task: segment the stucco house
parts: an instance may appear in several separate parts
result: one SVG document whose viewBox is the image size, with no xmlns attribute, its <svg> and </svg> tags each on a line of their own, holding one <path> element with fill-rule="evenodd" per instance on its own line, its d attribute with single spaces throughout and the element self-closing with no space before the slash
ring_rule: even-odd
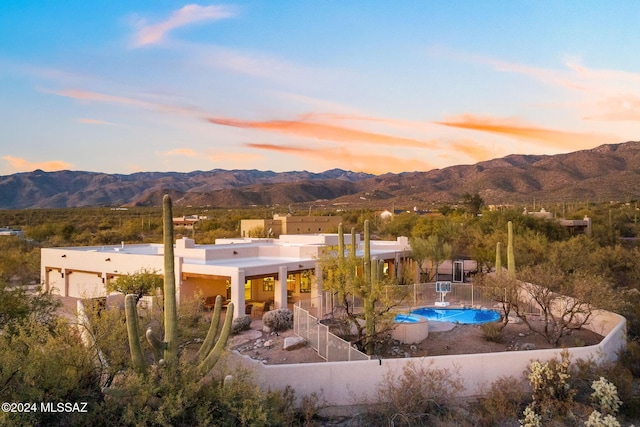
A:
<svg viewBox="0 0 640 427">
<path fill-rule="evenodd" d="M 328 251 L 338 250 L 338 234 L 310 234 L 306 235 L 281 235 L 278 239 L 256 238 L 218 239 L 215 244 L 199 245 L 189 238 L 178 239 L 174 248 L 177 302 L 199 295 L 205 298 L 220 295 L 226 300 L 233 302 L 236 308 L 235 317 L 246 313 L 248 304 L 262 304 L 267 301 L 273 308 L 285 307 L 302 299 L 312 298 L 322 294 L 322 281 L 316 279 L 319 275 L 318 260 Z M 163 244 L 122 244 L 113 246 L 47 248 L 41 249 L 41 277 L 45 288 L 54 290 L 62 296 L 81 298 L 106 297 L 105 283 L 109 280 L 120 275 L 131 274 L 143 268 L 163 272 Z M 399 275 L 398 265 L 411 253 L 408 238 L 400 237 L 393 241 L 371 241 L 371 256 L 384 261 L 386 274 Z M 356 234 L 357 255 L 363 255 L 363 243 Z M 345 235 L 345 244 L 350 245 L 351 235 Z"/>
</svg>

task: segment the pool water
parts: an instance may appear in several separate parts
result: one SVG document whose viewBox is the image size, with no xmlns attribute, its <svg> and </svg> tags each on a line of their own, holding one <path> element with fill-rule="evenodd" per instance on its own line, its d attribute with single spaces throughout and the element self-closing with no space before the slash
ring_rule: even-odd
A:
<svg viewBox="0 0 640 427">
<path fill-rule="evenodd" d="M 395 322 L 398 323 L 417 323 L 421 321 L 425 321 L 426 320 L 424 317 L 412 314 L 397 314 L 395 317 Z"/>
<path fill-rule="evenodd" d="M 478 309 L 426 308 L 421 308 L 411 311 L 411 314 L 413 314 L 425 317 L 431 321 L 449 322 L 465 324 L 480 324 L 497 321 L 501 319 L 500 313 L 495 310 L 482 309 Z"/>
</svg>

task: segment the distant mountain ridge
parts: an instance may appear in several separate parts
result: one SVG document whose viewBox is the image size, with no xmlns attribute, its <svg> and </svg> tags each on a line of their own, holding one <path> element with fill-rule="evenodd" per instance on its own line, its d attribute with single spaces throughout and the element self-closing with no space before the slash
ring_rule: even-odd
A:
<svg viewBox="0 0 640 427">
<path fill-rule="evenodd" d="M 465 193 L 479 193 L 487 203 L 507 203 L 532 197 L 551 200 L 619 200 L 640 198 L 640 141 L 604 145 L 591 149 L 556 155 L 511 155 L 470 165 L 460 165 L 428 171 L 378 175 L 334 169 L 318 173 L 303 171 L 280 172 L 251 170 L 214 170 L 183 173 L 173 172 L 140 172 L 127 175 L 77 171 L 46 172 L 39 170 L 0 177 L 0 208 L 7 209 L 75 207 L 85 206 L 160 206 L 162 194 L 171 193 L 175 203 L 183 205 L 233 207 L 237 206 L 305 203 L 321 200 L 347 204 L 419 204 L 438 202 L 456 202 Z"/>
</svg>

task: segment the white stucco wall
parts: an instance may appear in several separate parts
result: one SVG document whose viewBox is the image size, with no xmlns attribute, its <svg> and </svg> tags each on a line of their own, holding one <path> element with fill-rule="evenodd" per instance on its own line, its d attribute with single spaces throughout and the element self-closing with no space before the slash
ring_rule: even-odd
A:
<svg viewBox="0 0 640 427">
<path fill-rule="evenodd" d="M 334 362 L 282 365 L 265 365 L 243 356 L 242 363 L 255 369 L 256 380 L 262 387 L 283 389 L 288 385 L 295 389 L 298 397 L 321 392 L 328 405 L 349 405 L 363 402 L 367 398 L 372 398 L 387 372 L 400 373 L 407 363 L 419 363 L 434 369 L 448 369 L 453 372 L 458 371 L 465 388 L 459 397 L 470 397 L 479 395 L 479 386 L 488 385 L 502 376 L 512 376 L 524 379 L 523 375 L 532 360 L 546 361 L 560 356 L 561 349 L 518 351 L 415 358 L 408 358 L 345 362 Z M 626 345 L 627 339 L 625 318 L 614 313 L 601 311 L 586 328 L 606 336 L 598 345 L 572 348 L 568 349 L 573 360 L 592 358 L 597 361 L 612 361 L 616 359 L 618 351 Z"/>
</svg>

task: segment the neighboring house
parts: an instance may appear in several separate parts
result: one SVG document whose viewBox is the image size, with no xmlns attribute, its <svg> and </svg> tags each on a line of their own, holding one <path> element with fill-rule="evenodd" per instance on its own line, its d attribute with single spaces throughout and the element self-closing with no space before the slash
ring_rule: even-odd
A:
<svg viewBox="0 0 640 427">
<path fill-rule="evenodd" d="M 206 220 L 208 216 L 192 215 L 187 216 L 173 218 L 172 220 L 174 227 L 184 227 L 189 230 L 193 229 L 194 225 L 201 220 Z"/>
<path fill-rule="evenodd" d="M 15 236 L 24 237 L 24 233 L 23 231 L 19 229 L 15 229 L 8 227 L 4 227 L 0 228 L 0 236 Z"/>
<path fill-rule="evenodd" d="M 281 235 L 279 239 L 218 239 L 214 245 L 198 245 L 190 238 L 177 239 L 174 250 L 177 300 L 185 301 L 199 294 L 204 298 L 219 295 L 233 302 L 237 308 L 235 317 L 245 313 L 245 305 L 269 301 L 276 308 L 287 307 L 287 304 L 321 295 L 323 286 L 316 280 L 319 270 L 318 261 L 328 251 L 338 250 L 338 234 L 318 234 L 314 235 Z M 106 297 L 105 286 L 107 281 L 120 275 L 131 274 L 143 268 L 157 271 L 161 275 L 164 269 L 163 244 L 123 244 L 115 246 L 45 248 L 41 249 L 41 275 L 45 289 L 54 289 L 59 295 L 81 298 Z M 385 261 L 385 270 L 391 275 L 398 275 L 400 270 L 396 267 L 411 253 L 407 237 L 400 237 L 395 241 L 371 241 L 371 256 Z M 363 242 L 356 235 L 357 255 L 363 255 Z M 345 244 L 350 245 L 351 235 L 345 235 Z"/>
<path fill-rule="evenodd" d="M 342 216 L 300 216 L 282 215 L 275 214 L 272 219 L 249 219 L 241 220 L 241 237 L 277 237 L 281 235 L 308 234 L 323 233 L 335 233 L 342 220 Z"/>
<path fill-rule="evenodd" d="M 586 216 L 581 220 L 569 220 L 560 218 L 556 219 L 558 223 L 569 230 L 572 235 L 580 234 L 584 234 L 590 237 L 592 229 L 592 221 L 590 217 Z M 524 215 L 530 215 L 539 218 L 549 220 L 553 220 L 555 215 L 551 212 L 547 212 L 543 207 L 539 212 L 529 212 L 526 208 L 523 212 Z"/>
</svg>

